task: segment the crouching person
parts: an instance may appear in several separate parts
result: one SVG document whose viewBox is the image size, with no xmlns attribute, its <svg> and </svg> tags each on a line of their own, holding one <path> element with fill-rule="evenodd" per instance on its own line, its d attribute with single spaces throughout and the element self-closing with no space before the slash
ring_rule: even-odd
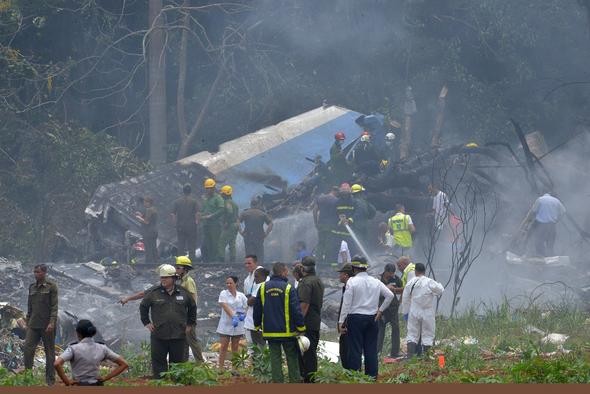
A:
<svg viewBox="0 0 590 394">
<path fill-rule="evenodd" d="M 404 318 L 407 322 L 407 356 L 411 357 L 417 354 L 417 349 L 420 339 L 425 352 L 427 352 L 433 344 L 435 333 L 435 324 L 436 298 L 442 295 L 444 288 L 439 282 L 425 276 L 425 265 L 418 262 L 415 266 L 415 277 L 408 281 L 404 289 L 402 297 L 402 311 Z"/>
<path fill-rule="evenodd" d="M 94 341 L 93 338 L 97 331 L 94 325 L 88 320 L 80 320 L 76 327 L 76 331 L 79 341 L 69 346 L 62 355 L 57 358 L 54 364 L 55 370 L 66 386 L 76 385 L 83 386 L 102 386 L 104 382 L 109 380 L 125 371 L 128 367 L 127 363 L 122 357 L 115 353 L 105 345 Z M 110 360 L 118 365 L 105 376 L 100 376 L 99 368 L 101 363 L 106 360 Z M 63 366 L 66 361 L 71 362 L 72 375 L 73 379 L 68 378 L 64 371 Z"/>
</svg>

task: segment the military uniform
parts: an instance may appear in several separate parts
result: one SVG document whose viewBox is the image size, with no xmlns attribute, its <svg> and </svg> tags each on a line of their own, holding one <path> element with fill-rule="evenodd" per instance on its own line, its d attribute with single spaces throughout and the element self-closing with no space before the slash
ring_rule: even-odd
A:
<svg viewBox="0 0 590 394">
<path fill-rule="evenodd" d="M 198 204 L 197 200 L 190 196 L 184 196 L 175 200 L 172 213 L 176 216 L 177 246 L 179 256 L 180 255 L 188 252 L 188 256 L 192 262 L 196 260 L 195 254 L 197 242 L 197 232 L 196 215 L 198 211 Z"/>
<path fill-rule="evenodd" d="M 223 228 L 221 237 L 220 252 L 220 256 L 225 259 L 225 251 L 226 245 L 229 249 L 229 262 L 236 262 L 236 240 L 238 232 L 238 223 L 239 209 L 236 203 L 230 198 L 224 198 L 224 209 L 222 219 L 222 224 Z"/>
<path fill-rule="evenodd" d="M 323 303 L 324 290 L 324 286 L 320 278 L 315 274 L 308 274 L 302 278 L 299 282 L 297 289 L 300 302 L 310 304 L 304 319 L 306 330 L 306 335 L 310 341 L 310 348 L 302 355 L 300 367 L 305 382 L 309 383 L 313 381 L 313 375 L 317 370 L 317 349 L 320 337 L 321 315 L 321 311 Z"/>
<path fill-rule="evenodd" d="M 246 255 L 256 255 L 259 264 L 263 264 L 264 260 L 264 241 L 265 237 L 264 224 L 269 225 L 272 223 L 271 217 L 263 211 L 257 208 L 250 208 L 245 210 L 240 214 L 239 219 L 240 222 L 244 222 L 244 231 L 243 235 Z"/>
<path fill-rule="evenodd" d="M 153 323 L 154 331 L 150 334 L 152 366 L 154 378 L 161 378 L 161 373 L 168 370 L 168 363 L 186 362 L 185 348 L 186 344 L 186 335 L 185 330 L 187 325 L 192 326 L 196 325 L 196 305 L 193 297 L 186 289 L 176 285 L 170 295 L 163 286 L 159 286 L 146 293 L 140 305 L 140 312 L 141 320 L 144 326 Z M 168 362 L 166 358 L 168 354 Z"/>
<path fill-rule="evenodd" d="M 47 279 L 40 283 L 34 283 L 29 286 L 28 305 L 26 318 L 27 324 L 26 336 L 24 348 L 24 358 L 25 368 L 30 369 L 33 367 L 34 356 L 36 348 L 41 339 L 43 342 L 46 358 L 46 381 L 48 385 L 53 385 L 55 381 L 55 371 L 53 366 L 55 359 L 55 331 L 57 322 L 58 306 L 58 289 L 56 283 Z M 46 332 L 46 328 L 51 323 L 55 328 L 49 333 Z"/>
<path fill-rule="evenodd" d="M 202 251 L 203 261 L 207 262 L 220 261 L 223 256 L 219 256 L 220 244 L 220 239 L 222 228 L 222 216 L 224 212 L 224 202 L 222 197 L 219 194 L 215 193 L 209 197 L 205 197 L 202 208 L 202 216 L 212 216 L 203 220 L 203 240 Z"/>
<path fill-rule="evenodd" d="M 196 335 L 196 325 L 191 331 L 187 338 L 187 344 L 185 347 L 185 358 L 188 359 L 188 354 L 189 346 L 192 351 L 195 361 L 200 362 L 204 362 L 204 358 L 202 354 L 202 348 L 201 344 Z M 197 304 L 197 289 L 196 284 L 193 278 L 188 275 L 188 273 L 181 278 L 180 286 L 184 288 L 189 293 L 194 296 L 195 302 Z"/>
</svg>

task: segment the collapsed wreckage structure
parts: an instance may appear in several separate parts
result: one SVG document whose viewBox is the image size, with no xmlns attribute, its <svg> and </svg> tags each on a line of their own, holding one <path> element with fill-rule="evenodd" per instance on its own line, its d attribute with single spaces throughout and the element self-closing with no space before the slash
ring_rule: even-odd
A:
<svg viewBox="0 0 590 394">
<path fill-rule="evenodd" d="M 275 227 L 267 241 L 267 254 L 274 260 L 291 261 L 293 243 L 300 239 L 313 246 L 316 241 L 311 210 L 315 197 L 328 189 L 330 161 L 320 159 L 328 154 L 335 130 L 342 130 L 348 135 L 359 135 L 361 130 L 369 128 L 379 142 L 388 130 L 379 114 L 366 115 L 336 106 L 323 106 L 261 130 L 222 144 L 217 152 L 201 152 L 164 166 L 147 174 L 99 187 L 85 211 L 88 221 L 83 244 L 77 245 L 68 242 L 70 248 L 86 251 L 84 261 L 52 263 L 50 274 L 60 281 L 60 330 L 61 344 L 71 340 L 76 319 L 90 316 L 104 323 L 101 332 L 107 344 L 114 345 L 145 340 L 146 334 L 137 317 L 116 302 L 119 296 L 148 288 L 156 279 L 152 271 L 133 258 L 140 226 L 134 216 L 143 195 L 151 195 L 159 212 L 170 212 L 172 203 L 180 194 L 184 183 L 192 183 L 200 193 L 203 178 L 214 177 L 221 183 L 231 184 L 235 191 L 234 199 L 241 209 L 246 208 L 253 196 L 260 196 L 263 206 L 275 218 Z M 494 196 L 497 211 L 495 223 L 488 230 L 498 235 L 486 248 L 491 256 L 505 264 L 505 251 L 513 252 L 507 261 L 530 277 L 539 279 L 540 272 L 552 266 L 574 265 L 585 268 L 590 220 L 584 207 L 577 203 L 577 196 L 589 194 L 588 182 L 579 182 L 579 176 L 587 180 L 590 169 L 586 158 L 590 153 L 590 134 L 585 130 L 552 151 L 547 151 L 538 135 L 524 135 L 518 124 L 513 123 L 522 150 L 517 152 L 506 142 L 472 143 L 440 147 L 440 126 L 437 119 L 437 135 L 428 149 L 390 164 L 382 172 L 370 176 L 355 174 L 366 189 L 366 197 L 379 211 L 373 227 L 388 217 L 396 203 L 403 203 L 413 217 L 423 244 L 429 241 L 425 229 L 431 226 L 432 197 L 427 194 L 427 184 L 436 182 L 454 199 L 465 192 L 466 185 L 474 185 L 484 204 L 488 196 Z M 571 216 L 562 225 L 559 241 L 572 258 L 554 261 L 536 260 L 524 257 L 527 234 L 520 224 L 532 202 L 544 187 L 569 191 L 560 196 Z M 215 328 L 219 312 L 217 297 L 227 275 L 242 271 L 236 264 L 215 263 L 199 268 L 195 279 L 199 288 L 199 332 L 210 340 L 215 339 Z M 0 260 L 1 288 L 8 288 L 8 282 L 20 284 L 4 301 L 23 307 L 26 296 L 22 265 Z M 318 267 L 326 286 L 323 320 L 330 326 L 337 318 L 340 290 L 332 267 Z M 159 248 L 165 253 L 174 254 L 175 229 L 162 213 L 159 224 Z M 576 287 L 582 296 L 590 293 L 590 274 L 582 270 Z M 375 255 L 372 270 L 376 275 L 388 257 Z M 2 365 L 15 366 L 19 362 L 2 356 Z M 351 151 L 357 143 L 356 138 L 344 150 Z M 4 348 L 9 342 L 3 339 L 0 354 L 6 354 Z M 2 329 L 15 330 L 14 325 Z M 402 144 L 408 138 L 402 134 Z"/>
</svg>

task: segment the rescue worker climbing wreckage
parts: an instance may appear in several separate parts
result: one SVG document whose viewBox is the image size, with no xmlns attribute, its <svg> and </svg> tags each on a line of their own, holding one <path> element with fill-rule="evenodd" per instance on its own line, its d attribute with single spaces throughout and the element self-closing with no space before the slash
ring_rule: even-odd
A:
<svg viewBox="0 0 590 394">
<path fill-rule="evenodd" d="M 269 347 L 272 379 L 274 383 L 284 383 L 282 353 L 281 348 L 284 350 L 287 362 L 289 379 L 289 383 L 296 383 L 301 381 L 298 356 L 298 343 L 296 337 L 305 333 L 306 329 L 296 289 L 294 289 L 288 282 L 289 269 L 285 263 L 277 262 L 272 265 L 272 275 L 269 281 L 261 283 L 254 306 L 253 318 L 255 327 L 262 330 L 263 336 L 268 342 Z"/>
<path fill-rule="evenodd" d="M 209 178 L 204 181 L 205 194 L 200 217 L 202 224 L 203 238 L 201 250 L 202 254 L 202 258 L 204 262 L 209 262 L 222 261 L 223 257 L 220 252 L 221 248 L 221 241 L 220 236 L 222 229 L 222 225 L 224 210 L 224 202 L 222 198 L 216 191 L 216 183 L 214 179 Z"/>
<path fill-rule="evenodd" d="M 329 167 L 332 175 L 331 177 L 332 185 L 338 185 L 349 180 L 351 174 L 351 170 L 347 161 L 345 152 L 342 145 L 345 140 L 345 134 L 341 131 L 337 131 L 334 136 L 334 142 L 330 149 L 330 158 Z"/>
<path fill-rule="evenodd" d="M 378 153 L 371 141 L 371 137 L 369 131 L 363 131 L 359 141 L 352 151 L 352 162 L 354 165 L 354 169 L 356 176 L 376 176 L 380 171 L 380 162 Z"/>
</svg>

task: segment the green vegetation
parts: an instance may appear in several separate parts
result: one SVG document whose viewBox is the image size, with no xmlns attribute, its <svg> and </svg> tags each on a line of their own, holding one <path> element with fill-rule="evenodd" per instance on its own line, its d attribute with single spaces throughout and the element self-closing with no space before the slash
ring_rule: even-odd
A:
<svg viewBox="0 0 590 394">
<path fill-rule="evenodd" d="M 45 385 L 44 375 L 41 377 L 40 371 L 36 371 L 26 370 L 22 372 L 17 374 L 0 367 L 0 386 L 41 386 Z"/>
</svg>

